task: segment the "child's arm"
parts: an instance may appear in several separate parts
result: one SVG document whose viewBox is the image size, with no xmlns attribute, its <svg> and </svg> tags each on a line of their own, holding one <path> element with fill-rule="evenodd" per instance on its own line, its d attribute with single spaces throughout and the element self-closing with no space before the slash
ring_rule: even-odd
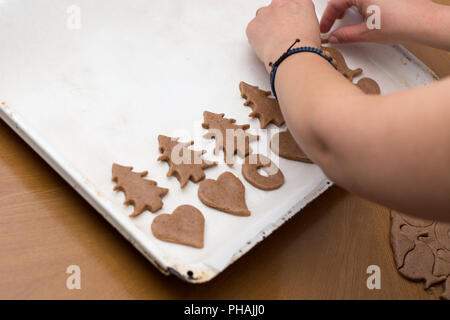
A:
<svg viewBox="0 0 450 320">
<path fill-rule="evenodd" d="M 403 212 L 419 215 L 425 218 L 436 218 L 450 220 L 450 78 L 431 85 L 384 96 L 367 96 L 339 74 L 322 58 L 314 54 L 300 53 L 290 57 L 281 64 L 276 76 L 276 86 L 281 108 L 291 132 L 305 152 L 320 166 L 331 180 L 357 194 Z"/>
<path fill-rule="evenodd" d="M 326 60 L 313 53 L 298 53 L 287 58 L 278 69 L 275 85 L 283 114 L 294 137 L 307 154 L 316 162 L 333 181 L 351 191 L 400 211 L 428 218 L 450 219 L 450 78 L 428 86 L 384 96 L 369 96 L 364 94 L 330 66 Z M 302 39 L 302 45 L 320 46 L 318 24 L 311 0 L 296 0 L 292 1 L 276 0 L 271 6 L 264 8 L 250 24 L 247 30 L 250 42 L 258 55 L 267 67 L 270 61 L 275 61 L 297 37 Z"/>
</svg>

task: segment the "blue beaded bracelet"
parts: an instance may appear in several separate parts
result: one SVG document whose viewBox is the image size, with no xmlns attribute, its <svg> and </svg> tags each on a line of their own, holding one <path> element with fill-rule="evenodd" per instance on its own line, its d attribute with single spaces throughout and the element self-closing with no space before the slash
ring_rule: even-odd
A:
<svg viewBox="0 0 450 320">
<path fill-rule="evenodd" d="M 325 59 L 336 69 L 336 65 L 331 56 L 325 54 L 322 50 L 315 47 L 309 46 L 304 46 L 292 49 L 294 45 L 300 41 L 300 39 L 297 39 L 280 58 L 274 63 L 269 64 L 272 68 L 270 75 L 270 82 L 272 93 L 276 100 L 278 101 L 277 95 L 275 89 L 275 78 L 277 70 L 280 64 L 288 57 L 294 54 L 301 52 L 311 52 L 319 55 Z"/>
</svg>

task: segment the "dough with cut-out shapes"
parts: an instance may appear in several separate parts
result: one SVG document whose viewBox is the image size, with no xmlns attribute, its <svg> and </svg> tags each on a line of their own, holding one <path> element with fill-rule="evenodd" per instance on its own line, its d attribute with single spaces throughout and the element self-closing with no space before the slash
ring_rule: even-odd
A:
<svg viewBox="0 0 450 320">
<path fill-rule="evenodd" d="M 448 280 L 450 276 L 450 224 L 441 222 L 437 222 L 415 218 L 393 211 L 391 211 L 391 244 L 394 255 L 394 260 L 399 273 L 410 280 L 419 281 L 423 281 L 426 289 L 439 283 L 443 283 L 443 291 L 440 298 L 446 299 L 450 299 L 450 281 Z"/>
</svg>

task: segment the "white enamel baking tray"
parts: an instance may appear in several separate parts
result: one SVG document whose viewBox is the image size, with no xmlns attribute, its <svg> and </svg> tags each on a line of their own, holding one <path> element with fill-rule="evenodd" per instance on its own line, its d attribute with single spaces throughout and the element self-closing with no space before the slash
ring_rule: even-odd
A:
<svg viewBox="0 0 450 320">
<path fill-rule="evenodd" d="M 241 80 L 269 89 L 268 76 L 246 42 L 245 29 L 248 22 L 266 1 L 210 0 L 136 0 L 130 1 L 108 0 L 0 0 L 0 116 L 77 191 L 149 260 L 165 274 L 172 273 L 191 282 L 204 282 L 213 278 L 329 187 L 330 183 L 317 166 L 280 159 L 267 150 L 267 139 L 274 133 L 275 127 L 257 132 L 259 121 L 248 118 L 249 108 L 244 106 L 237 86 Z M 201 128 L 203 110 L 222 112 L 242 123 L 251 123 L 251 131 L 261 134 L 261 142 L 252 143 L 253 149 L 269 156 L 279 163 L 287 181 L 281 189 L 269 192 L 256 189 L 242 179 L 239 163 L 231 169 L 224 164 L 206 171 L 207 178 L 215 178 L 226 169 L 240 177 L 246 187 L 247 204 L 252 213 L 251 217 L 245 218 L 228 215 L 204 206 L 197 197 L 197 184 L 190 183 L 182 191 L 176 178 L 166 178 L 167 164 L 157 162 L 158 153 L 157 134 L 163 134 L 196 140 L 195 148 L 211 149 L 214 143 L 201 138 L 205 131 Z M 379 81 L 383 94 L 431 82 L 435 75 L 403 48 L 360 44 L 342 47 L 350 66 L 364 68 L 364 75 Z M 124 194 L 112 192 L 111 167 L 113 162 L 149 171 L 149 177 L 171 190 L 164 200 L 164 208 L 155 215 L 147 212 L 134 219 L 129 218 L 132 207 L 123 207 Z M 205 246 L 202 250 L 156 240 L 150 232 L 151 221 L 160 213 L 170 213 L 180 204 L 192 204 L 202 211 L 206 219 Z M 316 1 L 318 14 L 322 14 L 326 1 Z M 205 157 L 219 161 L 223 155 L 213 156 L 210 151 Z M 356 15 L 343 23 L 357 19 Z"/>
</svg>

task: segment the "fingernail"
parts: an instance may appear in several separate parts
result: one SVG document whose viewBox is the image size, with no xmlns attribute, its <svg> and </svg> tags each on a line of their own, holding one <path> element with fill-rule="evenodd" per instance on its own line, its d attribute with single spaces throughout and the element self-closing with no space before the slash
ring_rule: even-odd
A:
<svg viewBox="0 0 450 320">
<path fill-rule="evenodd" d="M 339 41 L 335 36 L 331 36 L 328 38 L 328 42 L 331 43 L 339 43 Z"/>
</svg>

